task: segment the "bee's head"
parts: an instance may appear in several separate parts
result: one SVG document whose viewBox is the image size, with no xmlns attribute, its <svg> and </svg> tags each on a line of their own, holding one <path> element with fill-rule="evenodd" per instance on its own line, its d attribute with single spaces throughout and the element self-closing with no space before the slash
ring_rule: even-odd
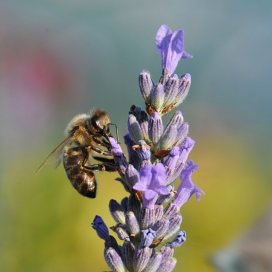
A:
<svg viewBox="0 0 272 272">
<path fill-rule="evenodd" d="M 109 126 L 110 120 L 108 115 L 105 111 L 101 110 L 95 110 L 91 115 L 90 121 L 88 125 L 89 129 L 90 129 L 94 128 L 98 133 L 102 133 L 104 132 L 108 133 L 109 131 Z"/>
</svg>

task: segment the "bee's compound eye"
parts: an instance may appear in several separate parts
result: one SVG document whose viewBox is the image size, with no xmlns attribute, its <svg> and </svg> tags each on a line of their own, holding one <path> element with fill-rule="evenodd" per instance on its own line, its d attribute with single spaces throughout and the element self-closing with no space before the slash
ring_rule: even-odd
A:
<svg viewBox="0 0 272 272">
<path fill-rule="evenodd" d="M 101 120 L 97 120 L 96 123 L 97 127 L 101 129 L 103 129 L 103 126 L 100 121 Z"/>
</svg>

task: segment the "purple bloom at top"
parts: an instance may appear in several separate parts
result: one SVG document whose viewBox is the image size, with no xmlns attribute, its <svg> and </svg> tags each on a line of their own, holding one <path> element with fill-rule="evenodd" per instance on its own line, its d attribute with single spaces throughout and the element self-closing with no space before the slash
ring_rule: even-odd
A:
<svg viewBox="0 0 272 272">
<path fill-rule="evenodd" d="M 145 165 L 140 171 L 140 179 L 133 187 L 133 189 L 140 191 L 142 191 L 143 203 L 144 208 L 149 208 L 153 207 L 159 195 L 168 195 L 169 193 L 166 186 L 165 186 L 167 179 L 166 171 L 162 163 L 158 163 L 155 165 Z"/>
<path fill-rule="evenodd" d="M 166 25 L 162 25 L 157 32 L 155 40 L 158 52 L 159 53 L 161 54 L 162 58 L 162 63 L 163 69 L 165 69 L 169 75 L 173 74 L 176 68 L 178 63 L 181 58 L 185 59 L 193 57 L 190 54 L 185 51 L 184 46 L 184 31 L 181 29 L 177 30 L 174 32 Z"/>
<path fill-rule="evenodd" d="M 192 176 L 193 172 L 199 167 L 192 161 L 188 161 L 185 167 L 182 171 L 180 176 L 181 180 L 181 182 L 179 186 L 178 187 L 177 191 L 173 204 L 180 208 L 180 207 L 188 201 L 193 194 L 196 194 L 196 198 L 198 202 L 200 199 L 201 194 L 205 193 L 195 185 L 192 180 Z"/>
</svg>

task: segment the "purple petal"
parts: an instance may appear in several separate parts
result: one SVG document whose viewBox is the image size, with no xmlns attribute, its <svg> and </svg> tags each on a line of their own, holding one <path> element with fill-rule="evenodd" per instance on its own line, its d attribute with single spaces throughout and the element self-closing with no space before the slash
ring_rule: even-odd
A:
<svg viewBox="0 0 272 272">
<path fill-rule="evenodd" d="M 199 167 L 191 161 L 188 161 L 185 167 L 182 171 L 180 176 L 181 178 L 181 182 L 178 188 L 177 193 L 173 202 L 173 204 L 174 204 L 180 208 L 180 207 L 188 201 L 193 194 L 196 194 L 197 200 L 199 200 L 201 195 L 202 193 L 203 195 L 203 191 L 200 189 L 193 183 L 192 178 L 192 173 Z"/>
<path fill-rule="evenodd" d="M 147 189 L 147 185 L 144 183 L 140 181 L 138 181 L 133 187 L 134 190 L 141 191 L 145 191 Z"/>
<path fill-rule="evenodd" d="M 152 171 L 152 166 L 150 165 L 145 165 L 140 171 L 140 179 L 133 187 L 133 189 L 140 191 L 144 191 L 148 189 L 150 182 L 151 182 L 152 174 L 151 169 Z"/>
<path fill-rule="evenodd" d="M 193 58 L 193 56 L 187 52 L 185 51 L 184 50 L 182 57 L 182 59 L 186 59 Z"/>
<path fill-rule="evenodd" d="M 155 204 L 158 197 L 158 195 L 155 191 L 151 190 L 147 190 L 145 191 L 144 191 L 142 196 L 143 198 L 143 207 L 146 208 L 150 208 L 154 207 Z"/>
<path fill-rule="evenodd" d="M 158 193 L 164 195 L 168 195 L 169 193 L 169 192 L 165 186 L 164 186 L 167 180 L 166 170 L 165 169 L 163 165 L 164 164 L 158 163 L 157 165 L 153 166 L 152 173 L 152 178 L 150 186 L 150 189 L 153 190 Z"/>
<path fill-rule="evenodd" d="M 171 39 L 167 52 L 166 59 L 164 60 L 165 66 L 164 68 L 166 69 L 169 75 L 172 75 L 174 72 L 177 66 L 177 65 L 183 54 L 184 48 L 184 35 L 183 30 L 178 30 L 173 33 Z"/>
<path fill-rule="evenodd" d="M 141 182 L 147 185 L 148 186 L 150 184 L 152 176 L 152 166 L 150 165 L 145 165 L 142 169 L 141 167 L 140 174 L 140 182 Z"/>
<path fill-rule="evenodd" d="M 190 188 L 194 187 L 194 183 L 192 181 L 191 177 L 193 172 L 198 169 L 198 165 L 196 164 L 192 161 L 188 161 L 185 168 L 184 169 L 181 174 L 181 178 L 182 182 L 184 185 L 183 187 Z"/>
<path fill-rule="evenodd" d="M 177 53 L 182 54 L 184 51 L 184 33 L 182 29 L 175 31 L 172 36 L 171 43 L 171 50 Z"/>
<path fill-rule="evenodd" d="M 155 191 L 151 190 L 146 190 L 144 193 L 144 198 L 149 201 L 153 199 L 153 198 L 157 196 L 157 193 Z"/>
<path fill-rule="evenodd" d="M 163 48 L 164 45 L 165 47 L 165 41 L 166 37 L 169 37 L 171 33 L 172 35 L 172 30 L 166 25 L 161 25 L 157 32 L 155 39 L 155 43 L 156 43 L 158 51 L 160 52 Z"/>
<path fill-rule="evenodd" d="M 173 33 L 171 29 L 167 26 L 166 25 L 162 25 L 157 32 L 155 40 L 158 52 L 161 54 L 162 59 L 162 63 L 163 69 L 165 69 L 169 75 L 173 74 L 177 66 L 177 65 L 181 58 L 186 59 L 191 57 L 191 55 L 185 51 L 184 46 L 184 33 L 182 29 L 177 30 Z"/>
<path fill-rule="evenodd" d="M 168 242 L 168 246 L 172 247 L 170 248 L 177 247 L 178 247 L 182 245 L 186 240 L 186 232 L 184 231 L 180 231 L 176 237 L 169 243 Z"/>
<path fill-rule="evenodd" d="M 109 139 L 111 146 L 111 152 L 112 152 L 114 156 L 119 156 L 123 154 L 121 147 L 118 143 L 115 138 L 111 137 L 109 137 Z"/>
<path fill-rule="evenodd" d="M 149 228 L 148 229 L 142 230 L 141 233 L 141 246 L 144 247 L 149 247 L 152 243 L 156 235 L 156 233 L 153 229 Z"/>
<path fill-rule="evenodd" d="M 193 148 L 195 144 L 195 142 L 192 138 L 188 137 L 186 137 L 183 142 L 180 148 L 180 152 L 179 163 L 185 163 L 188 157 L 190 152 Z"/>
<path fill-rule="evenodd" d="M 157 190 L 155 190 L 158 194 L 163 195 L 169 195 L 170 194 L 167 188 L 168 187 L 162 186 L 159 187 L 155 189 Z"/>
</svg>

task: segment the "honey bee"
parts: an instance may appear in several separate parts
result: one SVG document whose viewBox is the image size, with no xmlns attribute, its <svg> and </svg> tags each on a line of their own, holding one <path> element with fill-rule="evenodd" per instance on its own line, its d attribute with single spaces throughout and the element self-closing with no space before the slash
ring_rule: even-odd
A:
<svg viewBox="0 0 272 272">
<path fill-rule="evenodd" d="M 105 111 L 99 109 L 89 114 L 81 114 L 74 116 L 65 129 L 65 138 L 48 156 L 42 164 L 38 167 L 37 172 L 42 168 L 53 154 L 56 158 L 55 163 L 55 167 L 57 167 L 61 160 L 67 176 L 67 177 L 75 189 L 83 196 L 95 199 L 97 190 L 97 184 L 94 172 L 92 171 L 116 171 L 117 168 L 110 150 L 110 144 L 108 138 L 111 134 L 109 126 L 114 124 L 110 123 L 110 119 L 108 115 Z M 95 164 L 91 164 L 91 159 L 96 159 L 99 163 Z M 96 156 L 97 153 L 107 157 Z M 117 136 L 118 140 L 118 132 L 115 124 Z"/>
</svg>

